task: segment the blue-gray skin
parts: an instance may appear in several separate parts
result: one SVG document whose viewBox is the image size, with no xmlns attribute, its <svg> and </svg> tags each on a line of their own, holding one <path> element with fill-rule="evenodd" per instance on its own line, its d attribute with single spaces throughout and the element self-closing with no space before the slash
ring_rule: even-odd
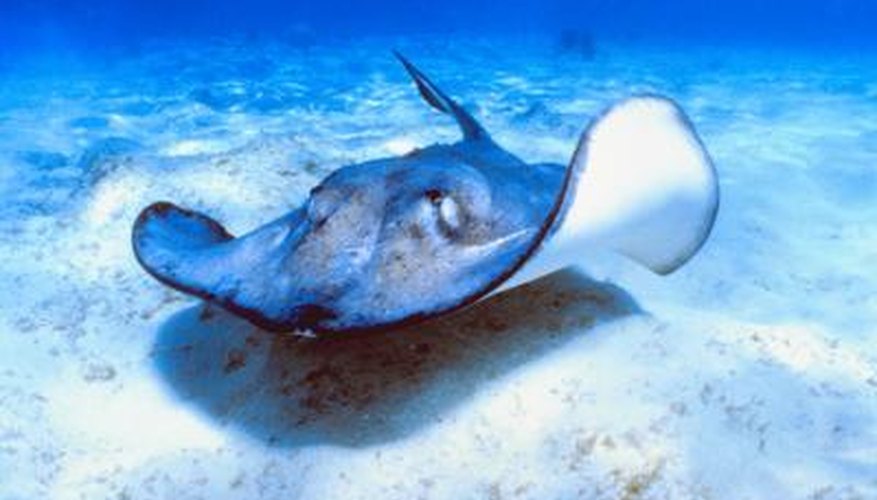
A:
<svg viewBox="0 0 877 500">
<path fill-rule="evenodd" d="M 455 117 L 465 137 L 453 145 L 434 145 L 402 156 L 347 166 L 335 171 L 311 191 L 309 199 L 296 211 L 236 239 L 218 223 L 206 216 L 161 201 L 142 211 L 133 228 L 133 246 L 138 260 L 149 273 L 167 285 L 219 305 L 265 329 L 277 331 L 310 330 L 316 333 L 383 329 L 419 321 L 458 309 L 481 299 L 518 270 L 537 249 L 558 215 L 569 176 L 562 165 L 541 164 L 529 165 L 500 148 L 467 112 L 443 93 L 401 55 L 397 54 L 428 104 Z"/>
</svg>

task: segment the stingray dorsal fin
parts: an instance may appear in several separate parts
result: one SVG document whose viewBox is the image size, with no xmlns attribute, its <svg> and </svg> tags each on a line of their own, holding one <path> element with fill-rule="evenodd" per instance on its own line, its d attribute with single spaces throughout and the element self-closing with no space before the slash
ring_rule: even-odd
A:
<svg viewBox="0 0 877 500">
<path fill-rule="evenodd" d="M 454 117 L 462 131 L 465 140 L 489 139 L 489 135 L 479 123 L 461 106 L 443 92 L 428 79 L 424 74 L 399 52 L 393 52 L 403 65 L 416 84 L 419 92 L 426 102 L 439 111 L 450 114 Z"/>
</svg>

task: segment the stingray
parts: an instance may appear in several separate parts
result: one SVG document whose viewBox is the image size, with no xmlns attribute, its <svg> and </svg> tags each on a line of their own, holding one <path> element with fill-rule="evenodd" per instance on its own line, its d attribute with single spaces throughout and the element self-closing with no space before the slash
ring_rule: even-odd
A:
<svg viewBox="0 0 877 500">
<path fill-rule="evenodd" d="M 463 138 L 454 144 L 434 144 L 399 156 L 344 166 L 327 176 L 297 209 L 238 238 L 209 216 L 163 201 L 145 208 L 134 223 L 132 241 L 137 261 L 155 278 L 166 285 L 219 306 L 266 330 L 335 333 L 388 329 L 451 313 L 493 294 L 580 261 L 591 247 L 611 248 L 662 275 L 676 270 L 695 254 L 709 235 L 718 208 L 719 194 L 715 169 L 690 120 L 673 100 L 657 95 L 634 95 L 609 107 L 588 124 L 568 165 L 548 163 L 528 164 L 499 146 L 479 122 L 402 55 L 396 54 L 426 103 L 456 120 Z"/>
</svg>

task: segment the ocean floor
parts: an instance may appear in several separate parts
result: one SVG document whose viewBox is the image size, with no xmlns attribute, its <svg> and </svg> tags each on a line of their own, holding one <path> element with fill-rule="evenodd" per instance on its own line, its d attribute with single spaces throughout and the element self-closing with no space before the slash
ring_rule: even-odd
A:
<svg viewBox="0 0 877 500">
<path fill-rule="evenodd" d="M 548 40 L 449 39 L 362 39 L 307 47 L 223 40 L 200 44 L 159 43 L 97 62 L 62 56 L 0 61 L 0 498 L 300 498 L 316 499 L 507 498 L 877 498 L 877 56 L 785 49 L 600 44 L 595 57 L 562 51 Z M 619 98 L 638 92 L 658 92 L 677 98 L 701 134 L 721 176 L 722 204 L 713 236 L 693 262 L 669 277 L 656 276 L 621 258 L 608 256 L 492 298 L 456 315 L 402 331 L 322 341 L 273 335 L 161 286 L 137 266 L 130 247 L 131 224 L 143 206 L 163 198 L 207 212 L 238 234 L 294 208 L 323 176 L 340 166 L 458 138 L 454 122 L 425 105 L 389 50 L 397 47 L 477 116 L 500 144 L 527 161 L 566 162 L 589 119 Z"/>
</svg>

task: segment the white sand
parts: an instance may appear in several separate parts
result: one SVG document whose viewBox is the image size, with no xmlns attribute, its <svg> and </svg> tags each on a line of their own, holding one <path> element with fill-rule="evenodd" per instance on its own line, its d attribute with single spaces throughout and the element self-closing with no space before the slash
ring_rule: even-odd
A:
<svg viewBox="0 0 877 500">
<path fill-rule="evenodd" d="M 557 53 L 548 43 L 420 40 L 379 40 L 314 48 L 161 45 L 97 70 L 81 62 L 46 73 L 46 64 L 28 64 L 0 81 L 0 357 L 0 498 L 782 498 L 877 498 L 877 77 L 877 59 L 839 54 L 716 48 L 602 46 L 595 61 Z M 130 225 L 141 207 L 163 198 L 208 212 L 238 234 L 299 204 L 314 183 L 338 166 L 457 137 L 453 122 L 424 105 L 388 50 L 399 47 L 478 116 L 499 142 L 526 160 L 565 162 L 588 118 L 622 95 L 657 91 L 677 98 L 699 128 L 720 172 L 723 201 L 713 237 L 689 265 L 666 279 L 610 257 L 587 267 L 593 278 L 569 271 L 492 299 L 454 317 L 390 334 L 322 342 L 281 339 L 162 287 L 138 267 L 129 248 Z M 141 144 L 86 173 L 76 165 L 88 145 L 114 135 Z M 247 99 L 215 112 L 192 97 L 211 84 Z M 26 151 L 66 154 L 68 164 L 38 169 L 24 159 Z"/>
</svg>

